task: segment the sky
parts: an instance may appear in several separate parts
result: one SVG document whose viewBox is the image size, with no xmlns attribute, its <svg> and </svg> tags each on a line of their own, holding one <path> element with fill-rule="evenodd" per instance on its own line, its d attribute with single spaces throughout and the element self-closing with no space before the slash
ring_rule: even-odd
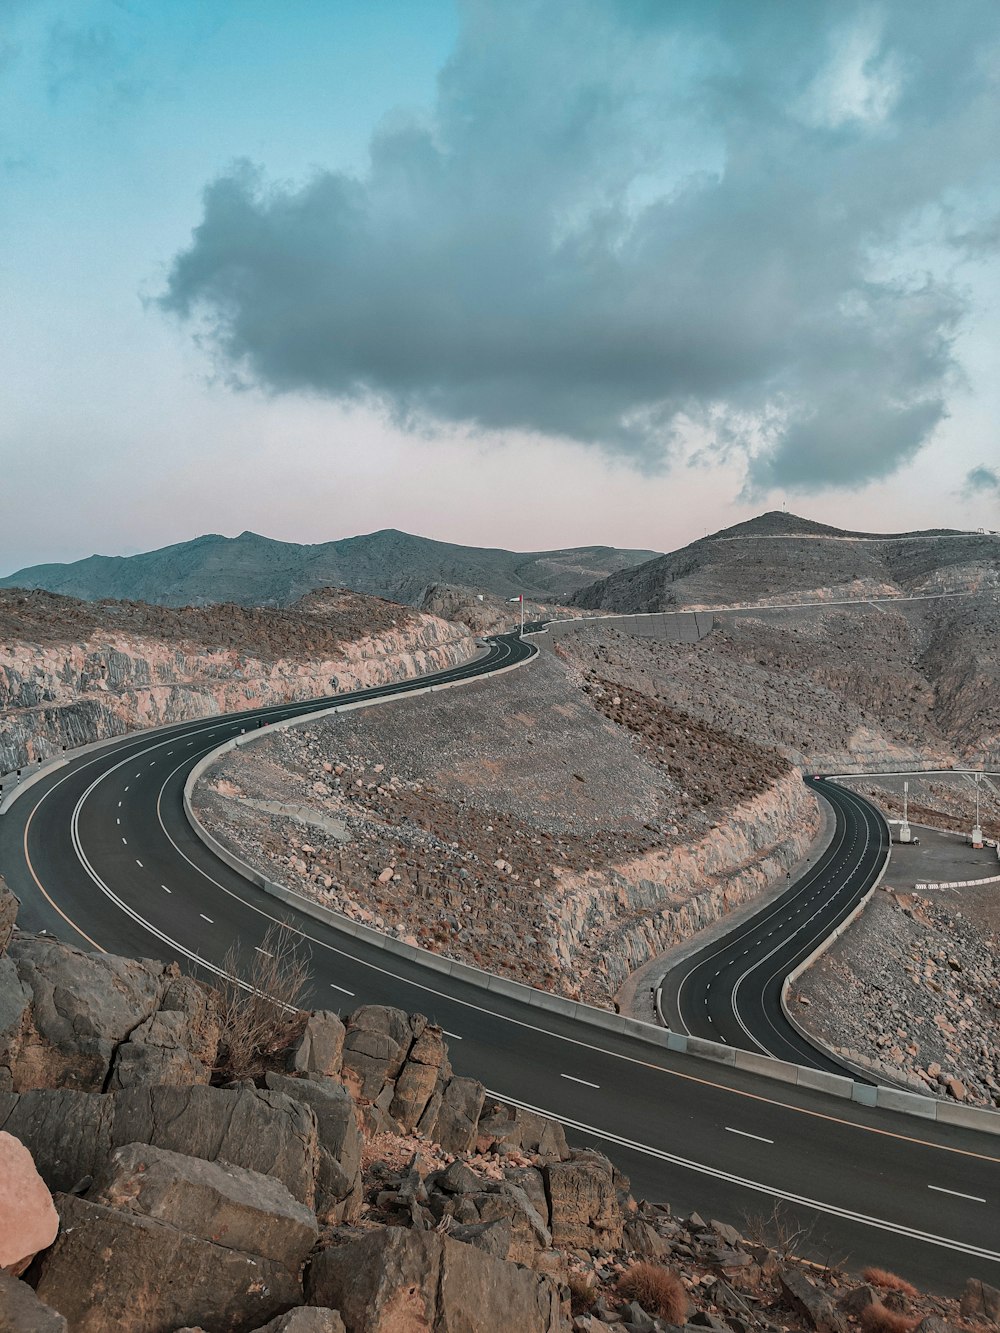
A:
<svg viewBox="0 0 1000 1333">
<path fill-rule="evenodd" d="M 774 507 L 859 530 L 1000 527 L 1000 7 L 992 0 L 932 4 L 762 0 L 382 0 L 0 0 L 0 575 L 37 562 L 141 551 L 215 531 L 319 542 L 391 526 L 453 542 L 531 549 L 600 543 L 665 550 Z"/>
</svg>

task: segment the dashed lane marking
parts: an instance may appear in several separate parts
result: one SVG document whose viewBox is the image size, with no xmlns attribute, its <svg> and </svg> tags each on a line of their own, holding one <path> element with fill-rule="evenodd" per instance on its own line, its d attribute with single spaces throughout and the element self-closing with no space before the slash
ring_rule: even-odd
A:
<svg viewBox="0 0 1000 1333">
<path fill-rule="evenodd" d="M 136 859 L 136 863 L 140 868 L 144 868 L 142 862 L 138 859 Z"/>
<path fill-rule="evenodd" d="M 731 1127 L 725 1126 L 726 1131 L 751 1139 L 773 1145 L 775 1140 L 768 1138 Z"/>
<path fill-rule="evenodd" d="M 214 924 L 214 921 L 203 913 L 200 913 L 201 918 L 210 924 Z"/>
<path fill-rule="evenodd" d="M 330 983 L 332 989 L 336 990 L 353 998 L 356 993 L 333 983 Z"/>
<path fill-rule="evenodd" d="M 563 1073 L 559 1076 L 569 1081 L 589 1087 L 593 1089 L 599 1089 L 600 1085 L 586 1080 Z"/>
<path fill-rule="evenodd" d="M 453 1040 L 463 1040 L 463 1038 L 458 1034 L 442 1029 L 442 1034 L 448 1037 Z"/>
<path fill-rule="evenodd" d="M 928 1185 L 928 1189 L 937 1192 L 972 1201 L 986 1204 L 986 1199 L 979 1196 L 975 1196 L 943 1187 L 939 1187 L 932 1185 Z"/>
<path fill-rule="evenodd" d="M 170 895 L 172 892 L 166 885 L 161 884 L 161 888 Z"/>
</svg>

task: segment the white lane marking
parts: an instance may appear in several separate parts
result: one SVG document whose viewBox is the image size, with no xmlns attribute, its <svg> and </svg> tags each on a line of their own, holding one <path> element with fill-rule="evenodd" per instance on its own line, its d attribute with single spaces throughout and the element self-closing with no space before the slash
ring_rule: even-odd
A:
<svg viewBox="0 0 1000 1333">
<path fill-rule="evenodd" d="M 122 802 L 120 799 L 118 803 L 118 808 L 120 809 L 122 806 Z"/>
<path fill-rule="evenodd" d="M 630 1140 L 594 1126 L 573 1120 L 560 1112 L 526 1103 L 499 1090 L 487 1089 L 487 1095 L 514 1106 L 558 1120 L 567 1127 L 591 1134 L 622 1147 L 690 1170 L 696 1173 L 722 1180 L 753 1192 L 766 1195 L 879 1230 L 892 1233 L 959 1253 L 1000 1263 L 1000 1252 L 919 1230 L 905 1225 L 799 1195 L 774 1186 L 735 1175 L 720 1168 L 697 1162 L 649 1145 Z"/>
<path fill-rule="evenodd" d="M 751 1139 L 773 1145 L 775 1140 L 768 1138 L 731 1127 L 725 1126 L 724 1128 L 729 1132 Z"/>
<path fill-rule="evenodd" d="M 123 835 L 122 839 L 122 843 L 127 846 L 127 840 Z"/>
<path fill-rule="evenodd" d="M 458 1034 L 442 1029 L 442 1034 L 448 1037 L 453 1040 L 463 1040 L 463 1038 Z"/>
<path fill-rule="evenodd" d="M 331 983 L 330 982 L 331 988 L 349 996 L 354 997 L 355 993 L 341 986 Z"/>
<path fill-rule="evenodd" d="M 140 860 L 136 859 L 136 864 L 141 868 L 143 868 L 143 864 Z"/>
<path fill-rule="evenodd" d="M 116 825 L 120 826 L 121 822 L 120 817 L 116 818 Z"/>
<path fill-rule="evenodd" d="M 127 784 L 124 788 L 124 791 L 128 791 L 129 790 L 129 786 Z"/>
<path fill-rule="evenodd" d="M 599 1089 L 600 1085 L 586 1080 L 563 1073 L 559 1077 L 594 1089 Z"/>
<path fill-rule="evenodd" d="M 161 884 L 161 888 L 166 892 L 169 894 L 172 892 L 166 885 Z"/>
<path fill-rule="evenodd" d="M 932 1185 L 928 1185 L 928 1189 L 933 1191 L 950 1195 L 971 1201 L 982 1203 L 987 1203 L 986 1199 L 979 1196 L 974 1196 L 961 1192 L 945 1188 Z"/>
<path fill-rule="evenodd" d="M 258 946 L 254 946 L 255 950 L 265 956 L 269 957 L 273 957 L 273 954 L 269 951 Z"/>
<path fill-rule="evenodd" d="M 214 921 L 203 913 L 200 913 L 201 918 L 210 924 L 214 924 Z"/>
</svg>

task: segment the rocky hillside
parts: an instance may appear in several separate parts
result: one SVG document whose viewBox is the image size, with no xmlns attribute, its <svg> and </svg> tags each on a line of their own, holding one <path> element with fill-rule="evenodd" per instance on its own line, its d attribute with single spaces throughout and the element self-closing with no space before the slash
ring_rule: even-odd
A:
<svg viewBox="0 0 1000 1333">
<path fill-rule="evenodd" d="M 1000 1314 L 1000 1292 L 973 1278 L 959 1300 L 920 1294 L 908 1281 L 875 1267 L 856 1275 L 793 1257 L 787 1225 L 777 1212 L 748 1237 L 727 1222 L 674 1216 L 668 1202 L 637 1203 L 622 1173 L 599 1150 L 569 1145 L 560 1124 L 488 1098 L 481 1083 L 453 1072 L 443 1032 L 420 1015 L 368 1004 L 342 1019 L 331 1011 L 272 1011 L 270 1027 L 257 1025 L 262 1003 L 204 987 L 172 966 L 80 952 L 53 939 L 10 935 L 9 897 L 0 885 L 0 1109 L 0 1330 L 4 1333 L 528 1333 L 665 1333 L 682 1325 L 730 1333 L 748 1330 L 885 1333 L 972 1333 Z"/>
<path fill-rule="evenodd" d="M 846 532 L 781 512 L 773 512 L 699 540 L 678 551 L 614 573 L 573 595 L 571 603 L 584 608 L 623 612 L 645 612 L 690 607 L 742 605 L 770 600 L 835 600 L 839 598 L 921 594 L 1000 586 L 1000 536 L 994 533 L 964 533 L 942 530 L 884 536 Z"/>
<path fill-rule="evenodd" d="M 608 1005 L 634 968 L 779 879 L 803 855 L 819 819 L 817 807 L 786 758 L 644 695 L 598 685 L 545 654 L 532 665 L 489 682 L 409 700 L 404 706 L 374 709 L 272 735 L 249 749 L 228 754 L 196 790 L 196 809 L 215 834 L 270 877 L 405 940 L 541 987 Z"/>
<path fill-rule="evenodd" d="M 639 690 L 693 716 L 728 735 L 778 748 L 802 768 L 884 767 L 900 761 L 1000 763 L 1000 707 L 996 696 L 1000 675 L 1000 593 L 974 597 L 871 606 L 717 616 L 714 633 L 695 645 L 665 644 L 630 636 L 598 622 L 560 640 L 559 652 L 582 671 Z"/>
<path fill-rule="evenodd" d="M 474 635 L 465 627 L 385 601 L 335 589 L 316 590 L 288 610 L 249 609 L 231 605 L 176 610 L 137 603 L 106 602 L 88 603 L 47 593 L 0 590 L 0 773 L 71 747 L 141 727 L 376 684 L 469 660 L 477 651 Z"/>
<path fill-rule="evenodd" d="M 429 583 L 446 582 L 501 596 L 527 595 L 542 600 L 562 597 L 606 575 L 649 559 L 655 552 L 595 546 L 526 553 L 443 543 L 393 530 L 324 543 L 307 545 L 276 541 L 247 531 L 235 538 L 211 535 L 139 555 L 121 557 L 96 555 L 73 563 L 34 566 L 0 579 L 0 588 L 44 589 L 87 600 L 109 598 L 175 606 L 229 602 L 247 606 L 289 606 L 311 589 L 334 586 L 414 604 Z"/>
</svg>

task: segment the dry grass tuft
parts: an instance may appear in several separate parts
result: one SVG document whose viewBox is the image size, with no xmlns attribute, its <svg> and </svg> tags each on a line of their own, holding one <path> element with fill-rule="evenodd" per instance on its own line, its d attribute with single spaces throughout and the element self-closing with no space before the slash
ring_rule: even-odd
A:
<svg viewBox="0 0 1000 1333">
<path fill-rule="evenodd" d="M 861 1311 L 860 1321 L 865 1333 L 912 1333 L 921 1321 L 920 1316 L 907 1316 L 890 1310 L 879 1301 Z"/>
<path fill-rule="evenodd" d="M 574 1315 L 583 1314 L 594 1306 L 597 1296 L 597 1292 L 592 1277 L 582 1273 L 570 1272 L 568 1280 L 571 1299 L 571 1310 Z"/>
<path fill-rule="evenodd" d="M 871 1285 L 887 1291 L 895 1291 L 910 1298 L 917 1298 L 920 1293 L 911 1283 L 891 1272 L 874 1266 L 869 1266 L 863 1270 L 862 1275 L 865 1281 Z"/>
<path fill-rule="evenodd" d="M 301 937 L 281 925 L 271 925 L 259 948 L 254 950 L 246 961 L 235 944 L 223 959 L 224 978 L 217 984 L 221 1033 L 216 1073 L 233 1080 L 256 1076 L 274 1055 L 289 1045 L 302 1029 L 304 1018 L 301 1002 L 308 985 L 310 954 L 301 944 Z"/>
<path fill-rule="evenodd" d="M 689 1302 L 685 1288 L 679 1277 L 672 1271 L 648 1262 L 636 1262 L 619 1279 L 618 1290 L 627 1299 L 637 1301 L 647 1313 L 662 1318 L 671 1324 L 681 1325 L 685 1323 L 689 1307 Z"/>
</svg>

